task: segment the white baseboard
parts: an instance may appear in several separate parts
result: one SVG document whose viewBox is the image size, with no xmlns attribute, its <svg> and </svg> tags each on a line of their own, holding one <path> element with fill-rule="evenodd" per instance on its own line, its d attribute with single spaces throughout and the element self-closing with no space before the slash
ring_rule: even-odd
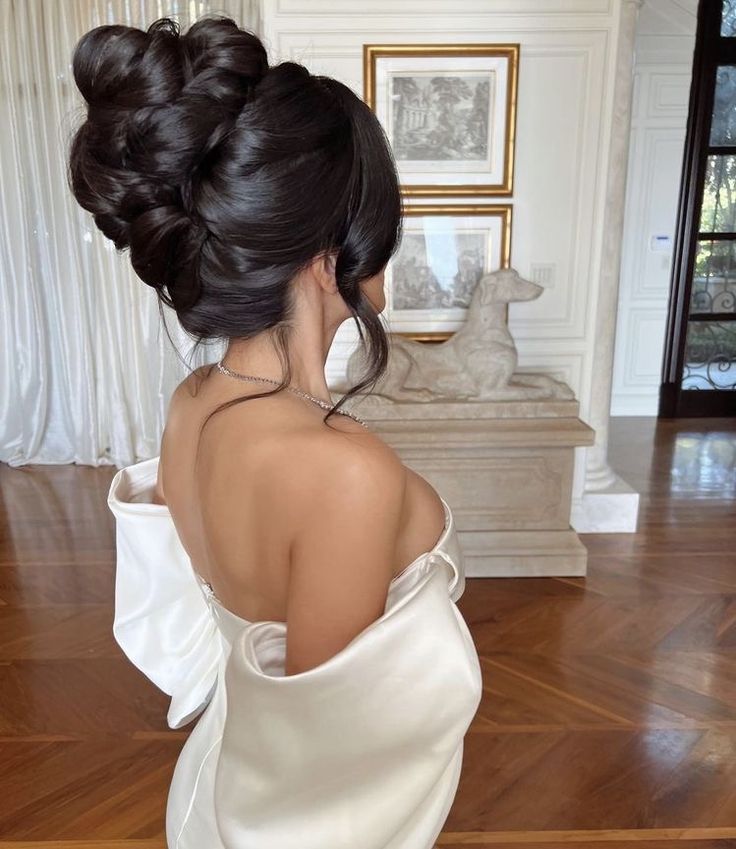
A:
<svg viewBox="0 0 736 849">
<path fill-rule="evenodd" d="M 643 395 L 636 395 L 632 394 L 624 395 L 614 395 L 612 398 L 610 416 L 657 416 L 658 412 L 658 387 L 657 390 Z"/>
<path fill-rule="evenodd" d="M 584 491 L 581 497 L 573 500 L 571 515 L 571 526 L 579 533 L 632 533 L 636 531 L 639 505 L 639 493 L 619 477 L 615 482 L 608 488 L 596 491 Z"/>
</svg>

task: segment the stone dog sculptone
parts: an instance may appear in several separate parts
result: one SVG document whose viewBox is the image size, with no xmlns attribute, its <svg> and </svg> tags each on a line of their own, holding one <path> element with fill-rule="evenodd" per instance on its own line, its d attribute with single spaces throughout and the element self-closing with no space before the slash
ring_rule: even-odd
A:
<svg viewBox="0 0 736 849">
<path fill-rule="evenodd" d="M 543 287 L 521 277 L 515 269 L 507 268 L 485 274 L 478 282 L 473 292 L 464 325 L 449 338 L 441 343 L 429 344 L 409 339 L 395 333 L 390 334 L 391 351 L 387 370 L 370 393 L 397 401 L 442 401 L 446 400 L 493 401 L 556 399 L 572 399 L 575 395 L 567 385 L 543 374 L 517 373 L 518 353 L 507 323 L 508 303 L 533 300 L 542 295 Z M 349 358 L 346 375 L 351 384 L 360 380 L 362 354 L 359 348 Z"/>
</svg>

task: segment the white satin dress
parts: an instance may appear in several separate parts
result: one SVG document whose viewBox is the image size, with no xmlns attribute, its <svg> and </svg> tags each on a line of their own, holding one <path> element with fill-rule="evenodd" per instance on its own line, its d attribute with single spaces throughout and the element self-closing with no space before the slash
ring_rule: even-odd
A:
<svg viewBox="0 0 736 849">
<path fill-rule="evenodd" d="M 455 603 L 466 586 L 461 555 L 451 510 L 443 498 L 447 523 L 437 543 L 392 580 L 384 613 L 329 659 L 306 672 L 284 676 L 286 624 L 280 621 L 246 621 L 220 604 L 207 583 L 196 574 L 176 532 L 168 507 L 153 502 L 158 456 L 120 469 L 111 482 L 107 503 L 116 518 L 116 568 L 114 636 L 129 659 L 171 699 L 166 722 L 176 729 L 199 717 L 176 762 L 165 814 L 168 849 L 432 849 L 455 798 L 461 770 L 464 736 L 478 708 L 482 690 L 479 658 L 467 626 Z"/>
</svg>

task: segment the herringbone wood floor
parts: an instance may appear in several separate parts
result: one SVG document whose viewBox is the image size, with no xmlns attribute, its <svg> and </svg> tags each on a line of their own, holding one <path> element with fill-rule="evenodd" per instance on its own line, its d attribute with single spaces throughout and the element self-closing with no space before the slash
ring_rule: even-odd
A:
<svg viewBox="0 0 736 849">
<path fill-rule="evenodd" d="M 647 849 L 726 849 L 736 842 L 736 424 L 719 420 L 657 423 L 650 419 L 614 419 L 612 457 L 617 470 L 643 494 L 639 531 L 633 535 L 588 535 L 589 575 L 584 579 L 469 580 L 460 605 L 482 657 L 485 687 L 482 704 L 466 738 L 464 768 L 457 797 L 438 846 L 444 849 L 487 846 L 555 849 L 565 842 L 596 849 L 623 849 L 643 840 Z M 167 700 L 122 656 L 111 635 L 113 587 L 113 523 L 104 501 L 113 469 L 72 466 L 0 467 L 0 844 L 0 848 L 162 849 L 165 800 L 172 769 L 187 732 L 166 729 Z"/>
</svg>

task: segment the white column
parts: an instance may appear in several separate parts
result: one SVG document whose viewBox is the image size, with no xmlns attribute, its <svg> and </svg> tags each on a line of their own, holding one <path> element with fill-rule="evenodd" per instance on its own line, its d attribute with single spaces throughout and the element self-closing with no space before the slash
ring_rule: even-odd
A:
<svg viewBox="0 0 736 849">
<path fill-rule="evenodd" d="M 603 230 L 599 294 L 597 307 L 590 402 L 586 422 L 596 430 L 595 444 L 586 450 L 586 472 L 585 487 L 582 497 L 573 507 L 571 523 L 578 532 L 626 532 L 635 530 L 638 511 L 638 494 L 615 474 L 608 463 L 608 445 L 615 339 L 622 246 L 628 157 L 630 138 L 634 53 L 637 17 L 644 0 L 621 0 L 615 72 L 612 124 Z"/>
</svg>

